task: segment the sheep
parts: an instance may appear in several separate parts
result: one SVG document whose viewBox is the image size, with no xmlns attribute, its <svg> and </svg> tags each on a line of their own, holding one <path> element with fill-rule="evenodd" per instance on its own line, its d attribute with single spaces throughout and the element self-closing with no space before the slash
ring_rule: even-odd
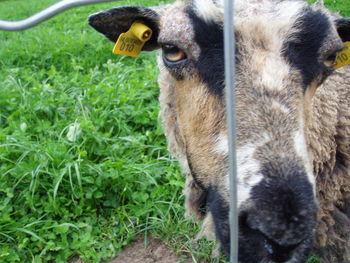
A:
<svg viewBox="0 0 350 263">
<path fill-rule="evenodd" d="M 332 14 L 321 4 L 310 5 L 300 0 L 237 0 L 235 10 L 236 58 L 237 144 L 239 228 L 239 262 L 305 262 L 312 251 L 324 262 L 350 263 L 350 69 L 345 67 L 335 71 L 334 66 L 338 53 L 344 48 L 344 42 L 350 41 L 350 19 L 338 17 Z M 190 0 L 184 2 L 178 1 L 170 5 L 151 7 L 118 7 L 91 15 L 87 21 L 91 26 L 115 43 L 121 33 L 126 32 L 134 21 L 141 21 L 153 30 L 152 38 L 142 47 L 144 51 L 163 50 L 158 58 L 161 113 L 162 123 L 170 152 L 177 157 L 186 176 L 186 186 L 185 190 L 187 214 L 203 221 L 199 237 L 205 236 L 209 239 L 218 239 L 225 254 L 229 257 L 230 249 L 228 212 L 229 208 L 228 157 L 224 81 L 223 22 L 223 0 Z"/>
</svg>

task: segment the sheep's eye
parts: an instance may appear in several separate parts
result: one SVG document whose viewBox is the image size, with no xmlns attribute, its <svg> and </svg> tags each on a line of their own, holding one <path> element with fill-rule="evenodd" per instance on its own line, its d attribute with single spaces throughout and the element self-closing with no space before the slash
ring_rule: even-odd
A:
<svg viewBox="0 0 350 263">
<path fill-rule="evenodd" d="M 163 48 L 163 56 L 167 61 L 172 62 L 178 62 L 187 58 L 187 57 L 184 51 L 173 45 L 165 44 L 167 45 L 163 45 L 162 50 Z"/>
<path fill-rule="evenodd" d="M 324 61 L 325 66 L 329 67 L 333 67 L 337 59 L 338 53 L 336 53 L 338 52 L 334 53 L 327 57 Z"/>
</svg>

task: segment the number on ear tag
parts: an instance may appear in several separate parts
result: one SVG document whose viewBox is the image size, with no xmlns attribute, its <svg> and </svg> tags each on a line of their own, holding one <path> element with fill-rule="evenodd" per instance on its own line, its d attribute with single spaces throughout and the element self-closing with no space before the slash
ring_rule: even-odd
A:
<svg viewBox="0 0 350 263">
<path fill-rule="evenodd" d="M 133 57 L 137 57 L 141 51 L 145 43 L 146 42 L 151 38 L 152 34 L 152 30 L 141 22 L 137 21 L 132 24 L 130 28 L 126 33 L 122 33 L 119 37 L 114 47 L 113 52 L 115 54 L 125 55 Z"/>
<path fill-rule="evenodd" d="M 338 53 L 336 63 L 335 61 L 334 68 L 335 70 L 340 68 L 346 65 L 350 64 L 350 42 L 345 42 L 344 45 L 345 45 L 344 50 Z"/>
</svg>

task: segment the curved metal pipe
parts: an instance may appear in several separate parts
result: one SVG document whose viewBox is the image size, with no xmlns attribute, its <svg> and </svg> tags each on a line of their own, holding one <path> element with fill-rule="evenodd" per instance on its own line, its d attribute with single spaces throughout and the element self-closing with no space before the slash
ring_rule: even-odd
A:
<svg viewBox="0 0 350 263">
<path fill-rule="evenodd" d="M 116 1 L 120 0 L 63 0 L 37 13 L 32 16 L 22 20 L 18 21 L 8 21 L 0 20 L 0 30 L 13 31 L 19 31 L 27 29 L 35 26 L 40 23 L 49 19 L 54 16 L 74 7 L 93 4 L 100 3 Z"/>
</svg>

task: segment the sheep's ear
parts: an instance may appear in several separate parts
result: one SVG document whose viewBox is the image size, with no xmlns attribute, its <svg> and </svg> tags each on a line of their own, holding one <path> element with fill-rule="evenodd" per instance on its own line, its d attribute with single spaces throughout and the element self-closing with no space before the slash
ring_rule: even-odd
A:
<svg viewBox="0 0 350 263">
<path fill-rule="evenodd" d="M 116 42 L 120 34 L 128 31 L 132 24 L 135 20 L 142 21 L 146 25 L 151 28 L 153 32 L 152 36 L 150 40 L 146 42 L 142 50 L 151 51 L 159 48 L 157 41 L 159 33 L 159 24 L 160 18 L 165 11 L 168 6 L 150 7 L 126 6 L 124 7 L 119 7 L 115 8 L 105 11 L 103 11 L 90 15 L 88 19 L 88 24 L 90 25 L 99 32 L 105 35 L 109 39 L 114 42 Z"/>
<path fill-rule="evenodd" d="M 350 18 L 339 18 L 341 19 L 336 19 L 335 22 L 337 29 L 339 35 L 343 41 L 343 42 L 350 41 Z"/>
</svg>

